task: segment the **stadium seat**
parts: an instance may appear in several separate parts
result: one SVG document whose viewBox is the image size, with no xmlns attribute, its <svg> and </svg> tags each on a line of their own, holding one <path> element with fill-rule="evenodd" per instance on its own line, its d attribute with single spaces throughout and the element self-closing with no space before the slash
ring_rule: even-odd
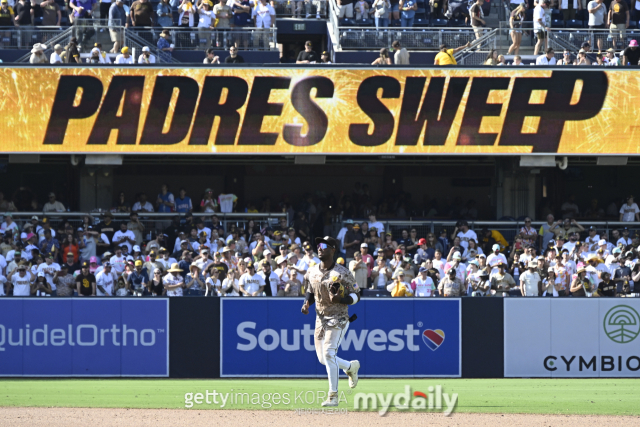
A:
<svg viewBox="0 0 640 427">
<path fill-rule="evenodd" d="M 563 15 L 559 10 L 555 9 L 553 11 L 552 9 L 551 18 L 553 20 L 564 20 Z"/>
<path fill-rule="evenodd" d="M 391 21 L 389 26 L 392 27 L 400 27 L 401 25 L 401 20 L 397 19 L 399 20 L 393 20 Z"/>
<path fill-rule="evenodd" d="M 628 30 L 638 29 L 638 22 L 636 21 L 630 21 L 629 24 Z"/>
<path fill-rule="evenodd" d="M 444 19 L 433 19 L 432 22 L 432 26 L 435 27 L 446 27 L 448 24 L 448 20 Z"/>
<path fill-rule="evenodd" d="M 552 20 L 551 25 L 552 28 L 565 28 L 565 24 L 563 20 Z"/>
<path fill-rule="evenodd" d="M 576 11 L 575 19 L 586 21 L 588 21 L 589 17 L 588 10 L 583 9 L 581 10 Z"/>
<path fill-rule="evenodd" d="M 346 18 L 339 20 L 339 26 L 350 27 L 355 27 L 356 25 L 356 21 L 353 19 Z"/>
<path fill-rule="evenodd" d="M 574 20 L 570 20 L 566 21 L 566 28 L 584 28 L 584 21 L 580 20 L 572 19 Z"/>
<path fill-rule="evenodd" d="M 355 20 L 355 23 L 357 27 L 370 27 L 374 25 L 374 20 L 370 19 L 362 19 L 358 20 Z"/>
<path fill-rule="evenodd" d="M 424 18 L 416 18 L 414 21 L 414 27 L 429 27 L 430 25 L 429 20 Z"/>
<path fill-rule="evenodd" d="M 452 19 L 448 21 L 448 26 L 453 27 L 463 27 L 465 26 L 465 22 L 464 19 Z"/>
<path fill-rule="evenodd" d="M 426 12 L 426 9 L 425 8 L 421 8 L 419 7 L 416 11 L 416 15 L 422 15 L 424 16 Z"/>
<path fill-rule="evenodd" d="M 533 20 L 533 10 L 531 9 L 527 9 L 525 12 L 525 17 L 524 21 L 527 22 L 532 22 Z"/>
</svg>

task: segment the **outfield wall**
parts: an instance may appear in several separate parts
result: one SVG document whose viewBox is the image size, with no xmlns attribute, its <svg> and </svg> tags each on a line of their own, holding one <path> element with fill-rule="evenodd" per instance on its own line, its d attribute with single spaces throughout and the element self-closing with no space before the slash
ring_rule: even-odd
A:
<svg viewBox="0 0 640 427">
<path fill-rule="evenodd" d="M 242 299 L 238 298 L 60 298 L 54 299 L 0 298 L 0 376 L 51 377 L 155 377 L 192 378 L 247 377 L 326 377 L 325 368 L 318 363 L 313 345 L 314 311 L 307 316 L 300 314 L 301 298 Z M 410 299 L 382 299 L 370 298 L 350 308 L 350 313 L 359 316 L 347 331 L 338 355 L 346 359 L 359 359 L 362 363 L 361 377 L 451 377 L 474 378 L 529 377 L 640 377 L 640 299 L 536 299 L 514 298 Z"/>
</svg>

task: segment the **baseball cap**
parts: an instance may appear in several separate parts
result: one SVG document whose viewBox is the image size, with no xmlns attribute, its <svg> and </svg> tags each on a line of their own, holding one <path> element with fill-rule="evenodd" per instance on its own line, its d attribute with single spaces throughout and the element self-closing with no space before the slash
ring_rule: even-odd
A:
<svg viewBox="0 0 640 427">
<path fill-rule="evenodd" d="M 141 250 L 140 246 L 136 245 L 134 246 L 133 247 L 133 251 L 136 252 L 140 252 Z"/>
<path fill-rule="evenodd" d="M 455 275 L 456 274 L 456 270 L 454 268 L 450 268 L 447 273 L 447 274 L 451 275 Z"/>
<path fill-rule="evenodd" d="M 14 252 L 14 256 L 19 255 L 17 256 L 21 255 L 21 251 L 17 250 L 15 251 Z"/>
<path fill-rule="evenodd" d="M 601 246 L 602 246 L 607 244 L 606 240 L 602 239 L 601 239 L 598 241 L 598 245 Z"/>
<path fill-rule="evenodd" d="M 426 272 L 427 270 L 428 269 L 424 267 L 420 267 L 419 270 L 420 274 L 422 272 Z"/>
<path fill-rule="evenodd" d="M 357 224 L 357 223 L 353 225 L 353 228 L 357 229 L 361 228 L 359 224 Z"/>
<path fill-rule="evenodd" d="M 402 250 L 400 249 L 396 249 L 394 253 L 395 254 L 402 254 Z"/>
<path fill-rule="evenodd" d="M 112 266 L 110 262 L 105 262 L 103 265 L 104 268 L 109 267 L 111 267 Z"/>
<path fill-rule="evenodd" d="M 35 220 L 39 220 L 39 217 L 36 215 L 35 215 L 30 219 Z M 4 4 L 4 1 L 3 2 Z"/>
<path fill-rule="evenodd" d="M 596 227 L 594 226 L 590 226 L 589 229 L 589 231 L 596 231 Z"/>
<path fill-rule="evenodd" d="M 84 261 L 81 266 L 83 267 L 81 268 L 88 268 L 90 266 L 89 263 L 90 262 Z"/>
<path fill-rule="evenodd" d="M 322 238 L 315 238 L 315 241 L 316 245 L 323 243 L 327 244 L 330 248 L 337 249 L 338 245 L 338 243 L 336 239 L 332 237 L 328 236 L 326 236 Z"/>
<path fill-rule="evenodd" d="M 271 254 L 272 253 L 268 250 L 264 250 L 263 252 L 263 256 L 267 257 L 266 256 Z"/>
<path fill-rule="evenodd" d="M 421 245 L 428 243 L 426 241 L 426 239 L 422 238 L 420 240 L 419 238 L 418 244 Z"/>
<path fill-rule="evenodd" d="M 362 243 L 360 247 L 362 248 L 364 247 L 368 248 L 368 244 L 366 243 Z"/>
<path fill-rule="evenodd" d="M 486 258 L 486 255 L 484 254 L 479 254 L 478 257 L 481 258 L 479 257 Z"/>
<path fill-rule="evenodd" d="M 136 260 L 135 263 L 136 268 L 138 266 L 142 266 L 143 264 L 144 263 L 140 260 Z"/>
<path fill-rule="evenodd" d="M 92 256 L 91 258 L 90 256 L 90 263 L 97 263 L 97 258 L 96 256 Z"/>
<path fill-rule="evenodd" d="M 30 233 L 26 236 L 28 241 L 30 239 L 36 236 L 35 235 L 34 233 Z"/>
<path fill-rule="evenodd" d="M 22 264 L 21 264 L 16 268 L 19 270 L 26 270 L 26 265 Z"/>
<path fill-rule="evenodd" d="M 343 222 L 346 224 L 354 224 L 354 221 L 352 219 L 348 219 Z"/>
<path fill-rule="evenodd" d="M 452 259 L 456 259 L 460 260 L 461 259 L 461 255 L 460 252 L 455 252 L 452 257 Z"/>
<path fill-rule="evenodd" d="M 590 43 L 587 41 L 586 41 L 582 43 L 581 46 L 582 48 L 586 47 L 590 47 Z"/>
<path fill-rule="evenodd" d="M 67 252 L 67 255 L 74 255 L 74 253 L 72 252 Z"/>
<path fill-rule="evenodd" d="M 113 255 L 111 252 L 108 251 L 106 252 L 101 256 L 104 258 L 109 257 Z"/>
<path fill-rule="evenodd" d="M 637 47 L 638 45 L 638 44 L 637 40 L 633 39 L 632 39 L 629 44 L 630 47 Z"/>
<path fill-rule="evenodd" d="M 246 263 L 247 267 L 248 268 L 252 268 L 254 267 L 254 263 L 251 261 L 249 261 Z"/>
<path fill-rule="evenodd" d="M 492 249 L 493 251 L 498 250 L 500 250 L 500 245 L 496 244 L 495 243 L 492 247 Z"/>
<path fill-rule="evenodd" d="M 142 49 L 142 52 L 150 52 L 150 50 L 148 46 L 144 46 Z"/>
<path fill-rule="evenodd" d="M 537 263 L 533 261 L 531 261 L 528 263 L 528 267 L 531 268 L 535 268 L 537 267 Z"/>
<path fill-rule="evenodd" d="M 284 262 L 286 262 L 286 258 L 282 256 L 278 256 L 277 258 L 276 256 L 276 264 L 280 264 Z"/>
</svg>

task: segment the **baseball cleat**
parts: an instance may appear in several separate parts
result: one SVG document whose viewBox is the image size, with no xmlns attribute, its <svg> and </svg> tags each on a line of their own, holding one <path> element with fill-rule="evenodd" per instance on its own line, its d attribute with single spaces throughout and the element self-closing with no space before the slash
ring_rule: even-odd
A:
<svg viewBox="0 0 640 427">
<path fill-rule="evenodd" d="M 346 374 L 349 378 L 349 385 L 352 389 L 356 387 L 358 382 L 358 371 L 360 367 L 360 365 L 359 361 L 355 360 L 350 362 L 350 366 L 349 370 L 345 371 Z"/>
<path fill-rule="evenodd" d="M 338 396 L 337 394 L 332 394 L 320 405 L 323 407 L 334 407 L 339 405 Z"/>
</svg>

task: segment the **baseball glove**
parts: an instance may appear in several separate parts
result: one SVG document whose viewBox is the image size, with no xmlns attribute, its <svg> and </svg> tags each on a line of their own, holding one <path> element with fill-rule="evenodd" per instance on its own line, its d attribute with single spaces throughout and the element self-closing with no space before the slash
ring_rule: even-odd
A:
<svg viewBox="0 0 640 427">
<path fill-rule="evenodd" d="M 338 295 L 342 298 L 343 297 L 345 292 L 344 287 L 339 281 L 339 277 L 332 277 L 332 282 L 329 289 L 332 295 Z"/>
</svg>

